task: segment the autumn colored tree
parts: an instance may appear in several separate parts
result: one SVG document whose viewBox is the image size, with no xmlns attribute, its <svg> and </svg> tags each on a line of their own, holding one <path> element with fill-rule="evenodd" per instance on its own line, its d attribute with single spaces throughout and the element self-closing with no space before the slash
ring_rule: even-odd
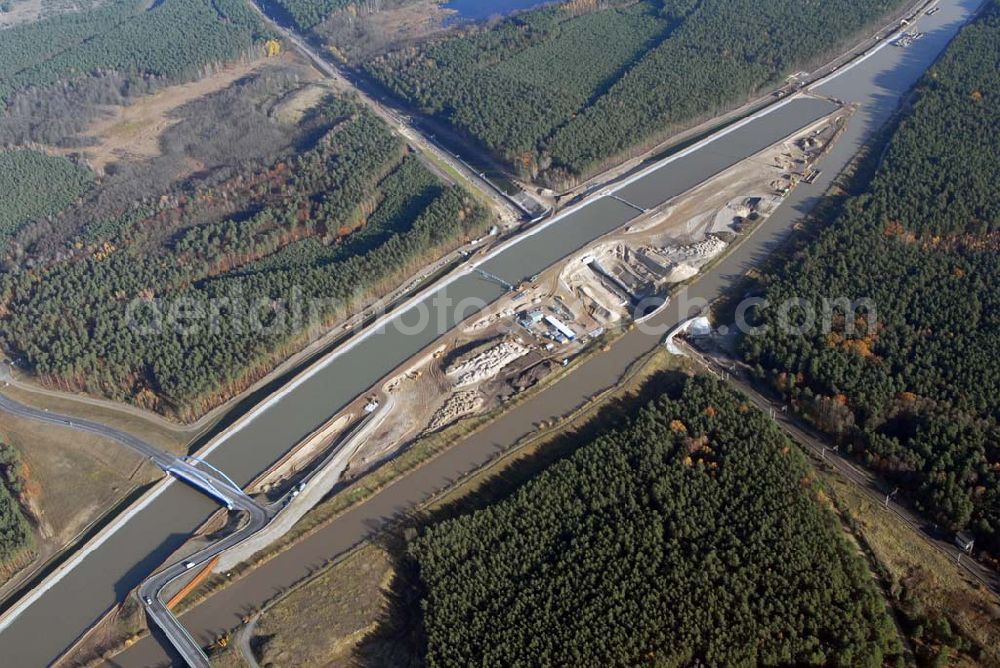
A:
<svg viewBox="0 0 1000 668">
<path fill-rule="evenodd" d="M 766 301 L 777 305 L 791 298 L 808 300 L 818 310 L 824 297 L 841 296 L 864 297 L 877 305 L 877 328 L 848 334 L 842 326 L 831 334 L 820 331 L 792 334 L 776 325 L 776 314 L 765 308 L 754 312 L 755 324 L 771 325 L 763 336 L 746 336 L 741 344 L 745 359 L 758 367 L 759 374 L 796 403 L 820 428 L 842 437 L 861 459 L 900 485 L 935 522 L 951 530 L 972 530 L 980 548 L 1000 554 L 1000 305 L 1000 144 L 1000 105 L 987 102 L 1000 99 L 1000 3 L 993 0 L 973 23 L 964 28 L 915 89 L 912 104 L 893 134 L 874 177 L 804 249 L 766 279 Z"/>
<path fill-rule="evenodd" d="M 428 666 L 572 665 L 577 666 L 690 665 L 828 665 L 879 666 L 900 648 L 884 605 L 856 548 L 848 543 L 804 459 L 769 418 L 758 411 L 746 409 L 745 399 L 712 379 L 690 378 L 677 396 L 661 396 L 617 428 L 603 433 L 493 505 L 427 528 L 410 545 L 408 552 L 419 575 Z"/>
</svg>

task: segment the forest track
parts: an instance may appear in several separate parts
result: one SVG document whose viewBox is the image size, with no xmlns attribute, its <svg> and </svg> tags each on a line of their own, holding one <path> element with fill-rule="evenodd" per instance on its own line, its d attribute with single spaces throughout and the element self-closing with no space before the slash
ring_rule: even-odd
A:
<svg viewBox="0 0 1000 668">
<path fill-rule="evenodd" d="M 490 201 L 506 222 L 512 223 L 531 214 L 516 202 L 470 167 L 456 154 L 448 152 L 430 137 L 419 131 L 400 114 L 384 105 L 363 88 L 356 79 L 322 54 L 310 44 L 308 37 L 300 33 L 291 25 L 272 15 L 265 3 L 260 0 L 250 0 L 249 4 L 260 16 L 307 60 L 326 76 L 353 90 L 359 100 L 404 138 L 418 152 L 432 154 L 435 160 L 442 162 L 463 178 L 467 186 Z"/>
<path fill-rule="evenodd" d="M 1000 597 L 1000 575 L 971 558 L 960 559 L 963 552 L 949 540 L 929 535 L 925 527 L 929 524 L 906 506 L 892 498 L 887 499 L 886 495 L 891 493 L 892 486 L 871 473 L 859 468 L 846 456 L 838 452 L 833 452 L 824 439 L 775 401 L 761 393 L 744 372 L 742 363 L 728 357 L 694 348 L 689 344 L 681 342 L 679 347 L 701 366 L 717 377 L 722 377 L 736 389 L 744 393 L 762 410 L 772 412 L 776 423 L 784 430 L 793 441 L 799 444 L 813 457 L 830 466 L 836 474 L 859 490 L 873 503 L 883 507 L 922 539 L 953 561 L 969 576 Z"/>
</svg>

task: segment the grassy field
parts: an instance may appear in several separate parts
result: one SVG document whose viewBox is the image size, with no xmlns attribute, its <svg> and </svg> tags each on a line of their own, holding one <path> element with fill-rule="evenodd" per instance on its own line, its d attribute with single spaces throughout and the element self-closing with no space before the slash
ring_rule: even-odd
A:
<svg viewBox="0 0 1000 668">
<path fill-rule="evenodd" d="M 496 418 L 500 409 L 484 415 L 465 419 L 443 430 L 421 438 L 406 449 L 401 455 L 350 484 L 346 488 L 320 503 L 292 528 L 282 539 L 230 571 L 235 577 L 245 573 L 280 553 L 379 491 L 401 476 L 418 467 Z M 97 653 L 109 656 L 121 651 L 130 644 L 126 639 L 144 637 L 147 630 L 142 619 L 133 615 L 120 615 L 111 622 L 106 642 L 102 643 Z M 506 409 L 528 400 L 538 392 L 563 378 L 592 355 L 599 353 L 605 340 L 601 339 L 591 348 L 577 356 L 568 368 L 560 368 L 531 389 L 507 404 Z M 181 602 L 175 611 L 182 612 L 194 606 L 215 592 L 231 583 L 231 577 L 212 576 Z M 641 380 L 656 372 L 656 364 L 672 363 L 669 356 L 664 353 L 649 363 L 635 363 L 629 378 Z M 570 421 L 564 420 L 536 432 L 523 443 L 518 445 L 515 450 L 539 443 L 543 439 L 566 428 Z M 488 471 L 504 467 L 510 454 L 469 477 L 472 490 L 479 486 L 482 478 L 488 477 Z M 622 388 L 633 387 L 635 382 L 627 380 L 622 383 Z M 339 567 L 340 562 L 334 562 L 325 572 Z M 221 653 L 224 661 L 232 652 L 227 650 Z M 595 397 L 593 405 L 602 401 L 604 397 Z M 310 580 L 301 585 L 309 586 Z"/>
<path fill-rule="evenodd" d="M 977 583 L 970 581 L 956 565 L 919 535 L 845 481 L 832 475 L 826 475 L 826 481 L 833 491 L 839 506 L 853 518 L 857 530 L 868 544 L 889 580 L 889 588 L 907 633 L 913 641 L 918 659 L 929 664 L 942 655 L 942 665 L 1000 665 L 1000 601 Z M 953 648 L 942 653 L 943 644 Z"/>
<path fill-rule="evenodd" d="M 210 75 L 192 82 L 167 87 L 151 95 L 142 97 L 129 106 L 113 106 L 108 114 L 97 119 L 83 134 L 95 143 L 86 147 L 84 154 L 91 166 L 99 172 L 103 172 L 106 166 L 125 158 L 133 160 L 151 158 L 159 155 L 161 151 L 160 140 L 163 133 L 183 118 L 175 112 L 183 105 L 226 88 L 236 81 L 274 62 L 261 57 L 249 62 L 240 62 L 231 64 Z M 281 57 L 290 64 L 295 60 L 291 55 Z M 64 149 L 64 153 L 79 152 L 78 148 Z"/>
<path fill-rule="evenodd" d="M 269 638 L 259 654 L 265 664 L 283 665 L 289 657 L 308 654 L 308 665 L 325 666 L 353 665 L 357 646 L 378 623 L 385 604 L 388 586 L 394 574 L 393 561 L 385 546 L 374 543 L 366 543 L 291 590 L 266 608 L 255 630 L 255 636 Z M 649 380 L 658 374 L 688 373 L 691 369 L 686 360 L 672 356 L 663 349 L 657 349 L 653 354 L 636 363 L 621 384 L 565 419 L 531 436 L 504 456 L 467 476 L 422 508 L 427 513 L 447 514 L 460 512 L 490 501 L 572 450 L 590 432 L 598 429 L 637 401 L 645 402 L 643 391 Z M 393 646 L 369 638 L 365 643 L 364 652 L 392 661 Z M 443 439 L 452 443 L 458 438 L 453 436 Z"/>
<path fill-rule="evenodd" d="M 186 454 L 188 444 L 196 434 L 179 426 L 175 426 L 160 417 L 138 410 L 122 405 L 121 408 L 87 400 L 83 397 L 79 400 L 38 392 L 29 392 L 12 385 L 2 389 L 5 395 L 21 403 L 37 408 L 44 408 L 57 413 L 95 421 L 110 427 L 136 435 L 156 446 L 170 452 Z M 62 432 L 57 428 L 35 424 L 34 431 L 43 435 L 52 429 L 57 432 Z"/>
<path fill-rule="evenodd" d="M 267 640 L 255 649 L 262 665 L 296 665 L 302 668 L 349 664 L 355 644 L 375 626 L 383 604 L 383 593 L 393 574 L 391 558 L 380 546 L 366 544 L 304 586 L 294 589 L 263 615 L 255 630 L 256 641 Z"/>
<path fill-rule="evenodd" d="M 1000 603 L 984 589 L 966 579 L 954 564 L 920 537 L 838 477 L 825 476 L 840 508 L 856 522 L 855 530 L 866 541 L 879 564 L 888 575 L 890 594 L 921 661 L 930 664 L 939 656 L 953 665 L 1000 665 Z M 282 659 L 307 646 L 317 665 L 352 665 L 364 630 L 376 627 L 387 598 L 387 586 L 394 573 L 391 557 L 383 545 L 368 543 L 298 586 L 266 608 L 257 627 L 257 635 L 272 636 L 260 657 L 280 665 Z M 627 382 L 575 416 L 535 435 L 499 460 L 470 475 L 426 506 L 424 511 L 435 515 L 458 513 L 493 500 L 571 450 L 588 431 L 596 429 L 618 411 L 626 410 L 649 378 L 664 371 L 690 371 L 684 361 L 659 350 L 636 367 Z M 366 657 L 392 658 L 392 643 L 368 636 L 363 650 Z M 946 648 L 942 654 L 942 619 L 952 631 Z M 314 619 L 337 621 L 317 623 L 321 631 L 307 629 Z M 348 613 L 342 608 L 344 597 L 354 602 Z"/>
<path fill-rule="evenodd" d="M 139 486 L 156 478 L 156 472 L 140 457 L 127 451 L 121 446 L 94 436 L 49 426 L 41 427 L 34 421 L 4 415 L 0 427 L 0 437 L 20 451 L 25 466 L 27 495 L 36 530 L 38 557 L 35 563 L 40 563 L 62 549 L 90 525 Z"/>
<path fill-rule="evenodd" d="M 211 665 L 216 668 L 246 668 L 247 664 L 238 648 L 230 646 L 225 649 L 214 654 L 210 657 Z"/>
</svg>

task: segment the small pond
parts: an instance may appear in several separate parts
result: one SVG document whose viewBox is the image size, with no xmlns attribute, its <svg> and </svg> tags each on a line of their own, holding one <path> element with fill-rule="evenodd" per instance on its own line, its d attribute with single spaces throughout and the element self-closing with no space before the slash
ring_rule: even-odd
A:
<svg viewBox="0 0 1000 668">
<path fill-rule="evenodd" d="M 506 15 L 513 12 L 552 3 L 554 0 L 449 0 L 442 7 L 458 12 L 453 19 L 460 21 L 477 21 L 484 20 L 497 15 Z"/>
</svg>

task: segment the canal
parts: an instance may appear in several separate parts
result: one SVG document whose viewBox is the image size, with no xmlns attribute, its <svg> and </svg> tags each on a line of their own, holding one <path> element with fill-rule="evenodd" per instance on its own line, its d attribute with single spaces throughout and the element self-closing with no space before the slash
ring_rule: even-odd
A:
<svg viewBox="0 0 1000 668">
<path fill-rule="evenodd" d="M 218 630 L 233 626 L 241 613 L 364 537 L 378 521 L 425 498 L 428 493 L 507 446 L 537 422 L 569 411 L 590 395 L 615 383 L 629 363 L 657 344 L 659 339 L 636 330 L 572 374 L 572 383 L 558 383 L 413 474 L 396 483 L 312 537 L 183 616 L 194 636 L 207 640 Z M 176 549 L 215 507 L 179 484 L 172 484 L 27 608 L 0 635 L 0 654 L 10 666 L 41 666 L 50 662 Z M 817 92 L 862 105 L 839 142 L 823 161 L 823 175 L 812 186 L 801 185 L 755 234 L 688 289 L 689 297 L 712 298 L 781 240 L 794 222 L 810 211 L 832 179 L 896 109 L 899 101 L 979 4 L 979 0 L 944 0 L 941 11 L 920 21 L 928 36 L 906 49 L 888 46 L 819 87 Z M 209 460 L 240 482 L 249 481 L 329 417 L 439 336 L 438 327 L 407 327 L 405 333 L 390 323 L 383 332 L 360 339 L 328 358 L 239 423 L 240 428 L 214 444 Z M 833 110 L 829 103 L 813 98 L 796 98 L 702 145 L 695 146 L 631 180 L 616 195 L 645 208 L 663 202 Z M 482 268 L 515 284 L 635 217 L 639 211 L 606 196 L 561 216 L 486 261 Z M 402 323 L 413 323 L 420 308 L 435 312 L 434 302 L 456 304 L 493 301 L 503 293 L 500 285 L 466 273 L 401 313 Z M 114 661 L 119 665 L 151 665 L 168 660 L 159 645 L 147 639 Z M 655 317 L 658 324 L 668 325 L 681 319 L 676 300 Z M 448 307 L 437 315 L 444 327 L 452 327 L 460 314 Z"/>
</svg>

